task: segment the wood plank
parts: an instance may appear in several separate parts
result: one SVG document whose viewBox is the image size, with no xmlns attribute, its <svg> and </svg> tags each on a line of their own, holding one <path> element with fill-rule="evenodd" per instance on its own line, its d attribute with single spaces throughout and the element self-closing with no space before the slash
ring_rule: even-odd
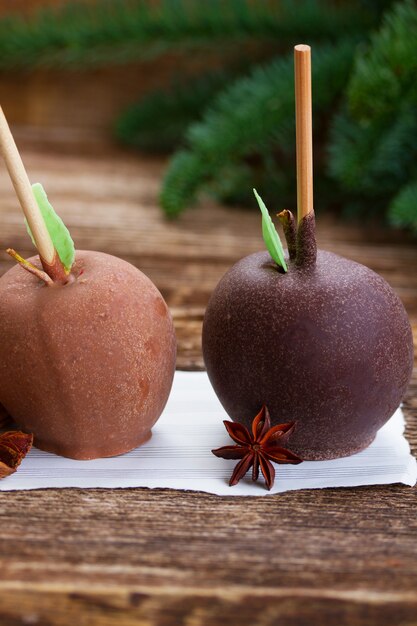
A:
<svg viewBox="0 0 417 626">
<path fill-rule="evenodd" d="M 70 591 L 58 587 L 54 590 L 26 592 L 12 590 L 12 594 L 5 596 L 2 611 L 8 626 L 19 624 L 53 624 L 57 626 L 71 626 L 75 623 L 85 626 L 140 626 L 173 624 L 177 625 L 216 626 L 220 624 L 227 626 L 267 626 L 284 623 L 290 626 L 303 626 L 335 624 L 342 626 L 349 624 L 364 626 L 371 624 L 381 624 L 381 604 L 387 624 L 415 625 L 416 605 L 413 598 L 404 595 L 393 597 L 386 594 L 365 596 L 361 594 L 334 594 L 324 589 L 322 598 L 311 596 L 309 590 L 269 591 L 254 595 L 252 589 L 239 589 L 233 597 L 226 597 L 220 591 L 219 595 L 207 595 L 202 591 L 191 595 L 182 588 L 159 588 L 157 592 L 148 588 L 134 591 L 113 589 Z M 20 604 L 21 622 L 15 619 L 15 602 Z"/>
</svg>

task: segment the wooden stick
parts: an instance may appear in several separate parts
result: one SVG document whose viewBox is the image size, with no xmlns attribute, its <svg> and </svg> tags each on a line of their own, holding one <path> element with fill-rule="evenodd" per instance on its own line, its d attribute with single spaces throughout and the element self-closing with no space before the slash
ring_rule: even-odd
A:
<svg viewBox="0 0 417 626">
<path fill-rule="evenodd" d="M 53 266 L 56 262 L 56 252 L 52 241 L 33 193 L 30 182 L 1 106 L 0 107 L 0 149 L 4 159 L 22 209 L 28 223 L 41 259 L 49 266 Z"/>
<path fill-rule="evenodd" d="M 299 223 L 309 212 L 313 211 L 313 168 L 312 145 L 312 108 L 311 85 L 311 51 L 310 46 L 301 44 L 294 47 L 295 79 L 296 127 L 297 184 L 297 218 Z"/>
</svg>

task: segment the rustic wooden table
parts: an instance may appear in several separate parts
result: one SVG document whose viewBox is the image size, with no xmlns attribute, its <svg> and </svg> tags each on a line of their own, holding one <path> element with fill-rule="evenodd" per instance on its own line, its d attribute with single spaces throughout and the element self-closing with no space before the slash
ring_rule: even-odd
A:
<svg viewBox="0 0 417 626">
<path fill-rule="evenodd" d="M 417 490 L 395 485 L 363 488 L 302 491 L 263 498 L 222 498 L 204 494 L 147 489 L 102 490 L 74 489 L 0 493 L 0 624 L 89 625 L 251 625 L 372 624 L 417 625 Z M 262 247 L 258 212 L 226 209 L 207 202 L 172 224 L 164 221 L 156 202 L 163 162 L 146 160 L 101 146 L 98 158 L 81 146 L 76 152 L 19 141 L 32 181 L 40 180 L 72 232 L 78 248 L 95 248 L 124 257 L 145 271 L 156 282 L 172 309 L 179 341 L 178 368 L 203 368 L 200 344 L 202 317 L 209 294 L 225 270 L 239 258 Z M 403 299 L 417 334 L 417 244 L 403 235 L 346 225 L 324 216 L 319 218 L 318 237 L 321 246 L 366 264 L 385 276 Z M 3 166 L 0 170 L 0 249 L 12 245 L 25 255 L 30 251 L 20 212 Z M 405 403 L 409 438 L 417 453 L 417 379 L 416 372 Z M 1 272 L 11 265 L 6 255 L 1 252 Z"/>
</svg>

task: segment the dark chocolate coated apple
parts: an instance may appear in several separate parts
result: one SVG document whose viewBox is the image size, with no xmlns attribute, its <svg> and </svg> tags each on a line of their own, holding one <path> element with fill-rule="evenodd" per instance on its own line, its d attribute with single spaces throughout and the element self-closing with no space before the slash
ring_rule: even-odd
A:
<svg viewBox="0 0 417 626">
<path fill-rule="evenodd" d="M 56 284 L 49 286 L 19 266 L 12 267 L 0 280 L 0 401 L 22 429 L 35 435 L 35 446 L 70 458 L 85 459 L 118 455 L 138 446 L 150 437 L 152 428 L 165 406 L 172 384 L 175 366 L 176 344 L 171 315 L 160 293 L 149 279 L 135 267 L 120 259 L 100 252 L 78 251 L 72 271 L 73 280 L 64 285 Z M 40 268 L 38 256 L 30 260 Z"/>
<path fill-rule="evenodd" d="M 399 405 L 411 376 L 413 356 L 411 328 L 402 303 L 384 279 L 365 266 L 326 251 L 316 251 L 314 232 L 314 213 L 301 220 L 296 242 L 291 227 L 286 232 L 290 253 L 287 273 L 280 271 L 267 252 L 253 254 L 236 263 L 224 276 L 213 293 L 206 311 L 203 330 L 203 352 L 209 378 L 223 406 L 232 419 L 248 426 L 263 404 L 268 407 L 273 424 L 295 421 L 296 427 L 287 447 L 305 460 L 317 460 L 347 456 L 364 448 L 372 442 L 378 429 L 389 419 Z"/>
</svg>

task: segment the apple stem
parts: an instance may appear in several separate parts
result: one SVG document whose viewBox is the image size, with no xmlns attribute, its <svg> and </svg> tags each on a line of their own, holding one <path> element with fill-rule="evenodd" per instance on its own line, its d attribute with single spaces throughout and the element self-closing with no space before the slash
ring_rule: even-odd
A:
<svg viewBox="0 0 417 626">
<path fill-rule="evenodd" d="M 297 232 L 295 220 L 294 216 L 291 211 L 284 209 L 286 210 L 281 211 L 277 216 L 283 228 L 284 234 L 287 244 L 289 256 L 290 260 L 295 260 L 297 253 L 296 242 L 297 236 Z"/>
<path fill-rule="evenodd" d="M 50 276 L 45 272 L 41 270 L 28 261 L 22 257 L 12 248 L 8 248 L 6 251 L 21 267 L 37 277 L 43 281 L 47 286 L 51 286 L 55 283 Z"/>
</svg>

